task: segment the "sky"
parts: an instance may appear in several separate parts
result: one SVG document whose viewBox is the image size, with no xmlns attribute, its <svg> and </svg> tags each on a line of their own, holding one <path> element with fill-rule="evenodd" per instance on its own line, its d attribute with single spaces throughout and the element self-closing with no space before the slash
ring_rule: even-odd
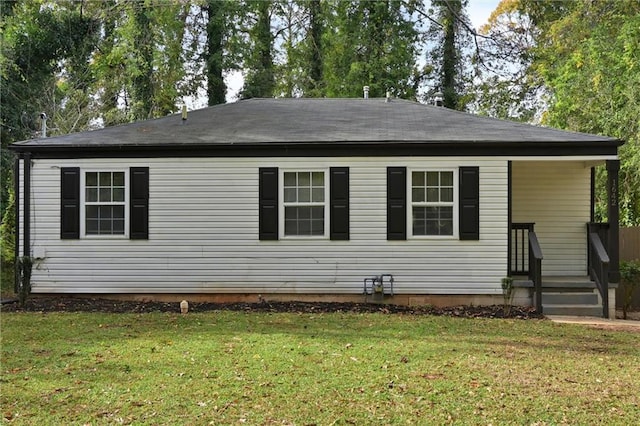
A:
<svg viewBox="0 0 640 426">
<path fill-rule="evenodd" d="M 468 15 L 474 27 L 477 29 L 486 23 L 491 13 L 497 6 L 500 0 L 469 0 L 469 4 L 467 9 Z M 227 85 L 227 93 L 226 97 L 228 103 L 237 100 L 237 95 L 243 84 L 243 79 L 240 72 L 232 72 L 225 78 L 225 82 Z"/>
</svg>

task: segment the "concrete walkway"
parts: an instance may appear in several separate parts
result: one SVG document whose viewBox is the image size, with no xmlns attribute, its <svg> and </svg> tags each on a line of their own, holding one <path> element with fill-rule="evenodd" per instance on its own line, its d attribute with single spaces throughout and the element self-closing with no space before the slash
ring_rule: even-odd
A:
<svg viewBox="0 0 640 426">
<path fill-rule="evenodd" d="M 554 322 L 561 323 L 579 324 L 595 326 L 622 327 L 636 329 L 640 332 L 640 321 L 634 320 L 610 319 L 595 317 L 572 316 L 550 315 L 546 315 L 546 318 Z"/>
</svg>

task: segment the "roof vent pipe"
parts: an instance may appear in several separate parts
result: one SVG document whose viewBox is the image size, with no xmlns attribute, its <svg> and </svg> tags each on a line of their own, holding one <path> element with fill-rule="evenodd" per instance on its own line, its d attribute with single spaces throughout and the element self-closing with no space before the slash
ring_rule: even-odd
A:
<svg viewBox="0 0 640 426">
<path fill-rule="evenodd" d="M 40 117 L 42 121 L 42 131 L 41 136 L 42 138 L 46 138 L 47 136 L 47 116 L 45 112 L 40 113 Z"/>
<path fill-rule="evenodd" d="M 391 102 L 391 93 L 390 91 L 386 91 L 386 102 Z"/>
<path fill-rule="evenodd" d="M 186 122 L 187 118 L 187 108 L 186 104 L 183 104 L 182 109 L 182 124 L 184 124 Z"/>
<path fill-rule="evenodd" d="M 369 88 L 370 90 L 369 86 L 365 86 L 363 87 L 364 95 L 364 99 L 368 99 L 369 97 Z"/>
</svg>

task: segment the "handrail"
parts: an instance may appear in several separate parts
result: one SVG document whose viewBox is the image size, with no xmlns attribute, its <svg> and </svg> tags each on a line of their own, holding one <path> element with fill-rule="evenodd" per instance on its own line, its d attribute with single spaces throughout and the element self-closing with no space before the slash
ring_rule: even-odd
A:
<svg viewBox="0 0 640 426">
<path fill-rule="evenodd" d="M 529 242 L 528 246 L 529 250 L 529 279 L 534 283 L 535 301 L 536 312 L 542 314 L 543 310 L 542 303 L 542 265 L 543 255 L 535 232 L 532 229 L 528 234 L 528 238 Z"/>
<path fill-rule="evenodd" d="M 592 231 L 588 233 L 590 260 L 589 271 L 591 278 L 595 281 L 603 301 L 603 318 L 609 318 L 609 301 L 608 296 L 609 284 L 608 280 L 610 259 L 598 233 Z"/>
<path fill-rule="evenodd" d="M 528 233 L 534 230 L 535 223 L 511 223 L 511 228 L 509 238 L 509 275 L 528 275 L 528 263 L 525 254 L 528 244 Z"/>
<path fill-rule="evenodd" d="M 529 243 L 530 241 L 533 256 L 537 259 L 543 260 L 543 256 L 542 251 L 539 244 L 536 233 L 532 231 L 532 232 L 529 233 Z"/>
<path fill-rule="evenodd" d="M 591 245 L 594 249 L 600 261 L 608 264 L 610 261 L 609 257 L 599 236 L 597 233 L 592 232 L 590 235 Z"/>
</svg>

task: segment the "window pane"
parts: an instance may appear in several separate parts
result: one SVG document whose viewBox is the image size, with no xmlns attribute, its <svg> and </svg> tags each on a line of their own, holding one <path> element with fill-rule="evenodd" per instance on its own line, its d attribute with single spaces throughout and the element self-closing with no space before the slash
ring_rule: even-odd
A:
<svg viewBox="0 0 640 426">
<path fill-rule="evenodd" d="M 310 186 L 311 180 L 311 173 L 309 172 L 299 172 L 298 175 L 298 186 Z"/>
<path fill-rule="evenodd" d="M 85 197 L 87 202 L 94 202 L 98 201 L 98 192 L 97 188 L 86 188 L 86 193 Z"/>
<path fill-rule="evenodd" d="M 87 219 L 86 222 L 86 234 L 91 235 L 99 234 L 98 233 L 98 220 L 96 219 Z"/>
<path fill-rule="evenodd" d="M 111 219 L 112 215 L 112 210 L 111 206 L 99 206 L 99 218 L 102 219 Z"/>
<path fill-rule="evenodd" d="M 113 221 L 113 233 L 116 234 L 124 234 L 124 219 L 117 219 Z"/>
<path fill-rule="evenodd" d="M 110 202 L 111 200 L 111 189 L 109 188 L 100 188 L 99 191 L 99 201 L 102 202 Z"/>
<path fill-rule="evenodd" d="M 324 220 L 324 207 L 311 207 L 311 217 L 315 219 L 320 219 Z"/>
<path fill-rule="evenodd" d="M 112 223 L 110 219 L 101 219 L 99 222 L 99 233 L 102 234 L 111 234 L 112 232 Z"/>
<path fill-rule="evenodd" d="M 441 172 L 440 177 L 441 180 L 440 183 L 441 186 L 453 186 L 453 172 Z"/>
<path fill-rule="evenodd" d="M 315 202 L 324 202 L 324 188 L 313 188 L 312 191 L 312 201 Z"/>
<path fill-rule="evenodd" d="M 293 220 L 297 219 L 297 211 L 295 207 L 285 207 L 285 220 Z"/>
<path fill-rule="evenodd" d="M 317 220 L 313 219 L 311 223 L 311 234 L 314 235 L 324 235 L 324 220 Z"/>
<path fill-rule="evenodd" d="M 297 221 L 293 220 L 285 220 L 285 235 L 297 235 Z"/>
<path fill-rule="evenodd" d="M 425 217 L 428 219 L 438 219 L 439 217 L 439 207 L 425 207 Z"/>
<path fill-rule="evenodd" d="M 98 181 L 97 174 L 96 172 L 87 172 L 86 175 L 86 186 L 97 186 Z"/>
<path fill-rule="evenodd" d="M 126 208 L 122 205 L 118 206 L 113 206 L 112 209 L 112 216 L 113 218 L 124 219 L 124 208 Z"/>
<path fill-rule="evenodd" d="M 124 173 L 122 172 L 114 172 L 113 175 L 113 185 L 115 186 L 119 186 L 124 187 L 125 183 L 124 182 Z"/>
<path fill-rule="evenodd" d="M 427 172 L 427 186 L 438 186 L 439 184 L 439 172 Z"/>
<path fill-rule="evenodd" d="M 434 220 L 430 220 L 426 222 L 426 231 L 425 235 L 439 235 L 438 222 Z"/>
<path fill-rule="evenodd" d="M 453 221 L 451 220 L 442 220 L 440 223 L 440 228 L 441 234 L 439 235 L 453 235 Z"/>
<path fill-rule="evenodd" d="M 313 182 L 313 186 L 320 186 L 324 187 L 324 173 L 322 172 L 313 172 L 312 174 Z"/>
<path fill-rule="evenodd" d="M 413 172 L 412 175 L 412 186 L 416 187 L 417 186 L 425 186 L 425 173 L 423 172 Z"/>
<path fill-rule="evenodd" d="M 85 213 L 86 211 L 86 218 L 89 219 L 97 219 L 98 217 L 98 206 L 92 205 L 90 206 L 86 206 Z"/>
<path fill-rule="evenodd" d="M 311 221 L 309 220 L 302 220 L 298 222 L 298 235 L 311 235 Z"/>
<path fill-rule="evenodd" d="M 442 188 L 440 191 L 440 201 L 445 202 L 453 202 L 453 188 Z"/>
<path fill-rule="evenodd" d="M 111 186 L 111 172 L 100 172 L 99 174 L 99 178 L 100 186 Z"/>
<path fill-rule="evenodd" d="M 311 207 L 297 207 L 298 217 L 298 219 L 310 219 L 311 217 Z"/>
<path fill-rule="evenodd" d="M 310 189 L 308 188 L 299 188 L 298 191 L 298 202 L 310 202 Z"/>
<path fill-rule="evenodd" d="M 425 217 L 426 212 L 426 208 L 424 207 L 413 207 L 413 216 L 414 220 L 423 220 Z"/>
<path fill-rule="evenodd" d="M 439 199 L 438 192 L 439 192 L 437 188 L 427 188 L 426 191 L 427 198 L 426 202 L 436 202 L 440 201 Z"/>
<path fill-rule="evenodd" d="M 419 236 L 423 236 L 426 235 L 425 221 L 421 220 L 414 220 L 413 223 L 413 235 Z"/>
<path fill-rule="evenodd" d="M 296 194 L 297 192 L 295 188 L 285 188 L 284 191 L 284 201 L 287 202 L 295 202 L 297 201 Z"/>
<path fill-rule="evenodd" d="M 440 214 L 440 218 L 447 219 L 453 219 L 453 209 L 452 207 L 448 207 L 442 206 L 444 207 L 439 207 Z"/>
<path fill-rule="evenodd" d="M 425 190 L 422 188 L 413 188 L 412 191 L 412 201 L 415 202 L 424 202 L 425 200 Z"/>
<path fill-rule="evenodd" d="M 285 172 L 284 175 L 284 186 L 287 187 L 291 187 L 296 186 L 296 173 L 290 172 Z"/>
<path fill-rule="evenodd" d="M 120 202 L 124 202 L 124 188 L 114 188 L 113 191 L 113 201 Z"/>
</svg>

